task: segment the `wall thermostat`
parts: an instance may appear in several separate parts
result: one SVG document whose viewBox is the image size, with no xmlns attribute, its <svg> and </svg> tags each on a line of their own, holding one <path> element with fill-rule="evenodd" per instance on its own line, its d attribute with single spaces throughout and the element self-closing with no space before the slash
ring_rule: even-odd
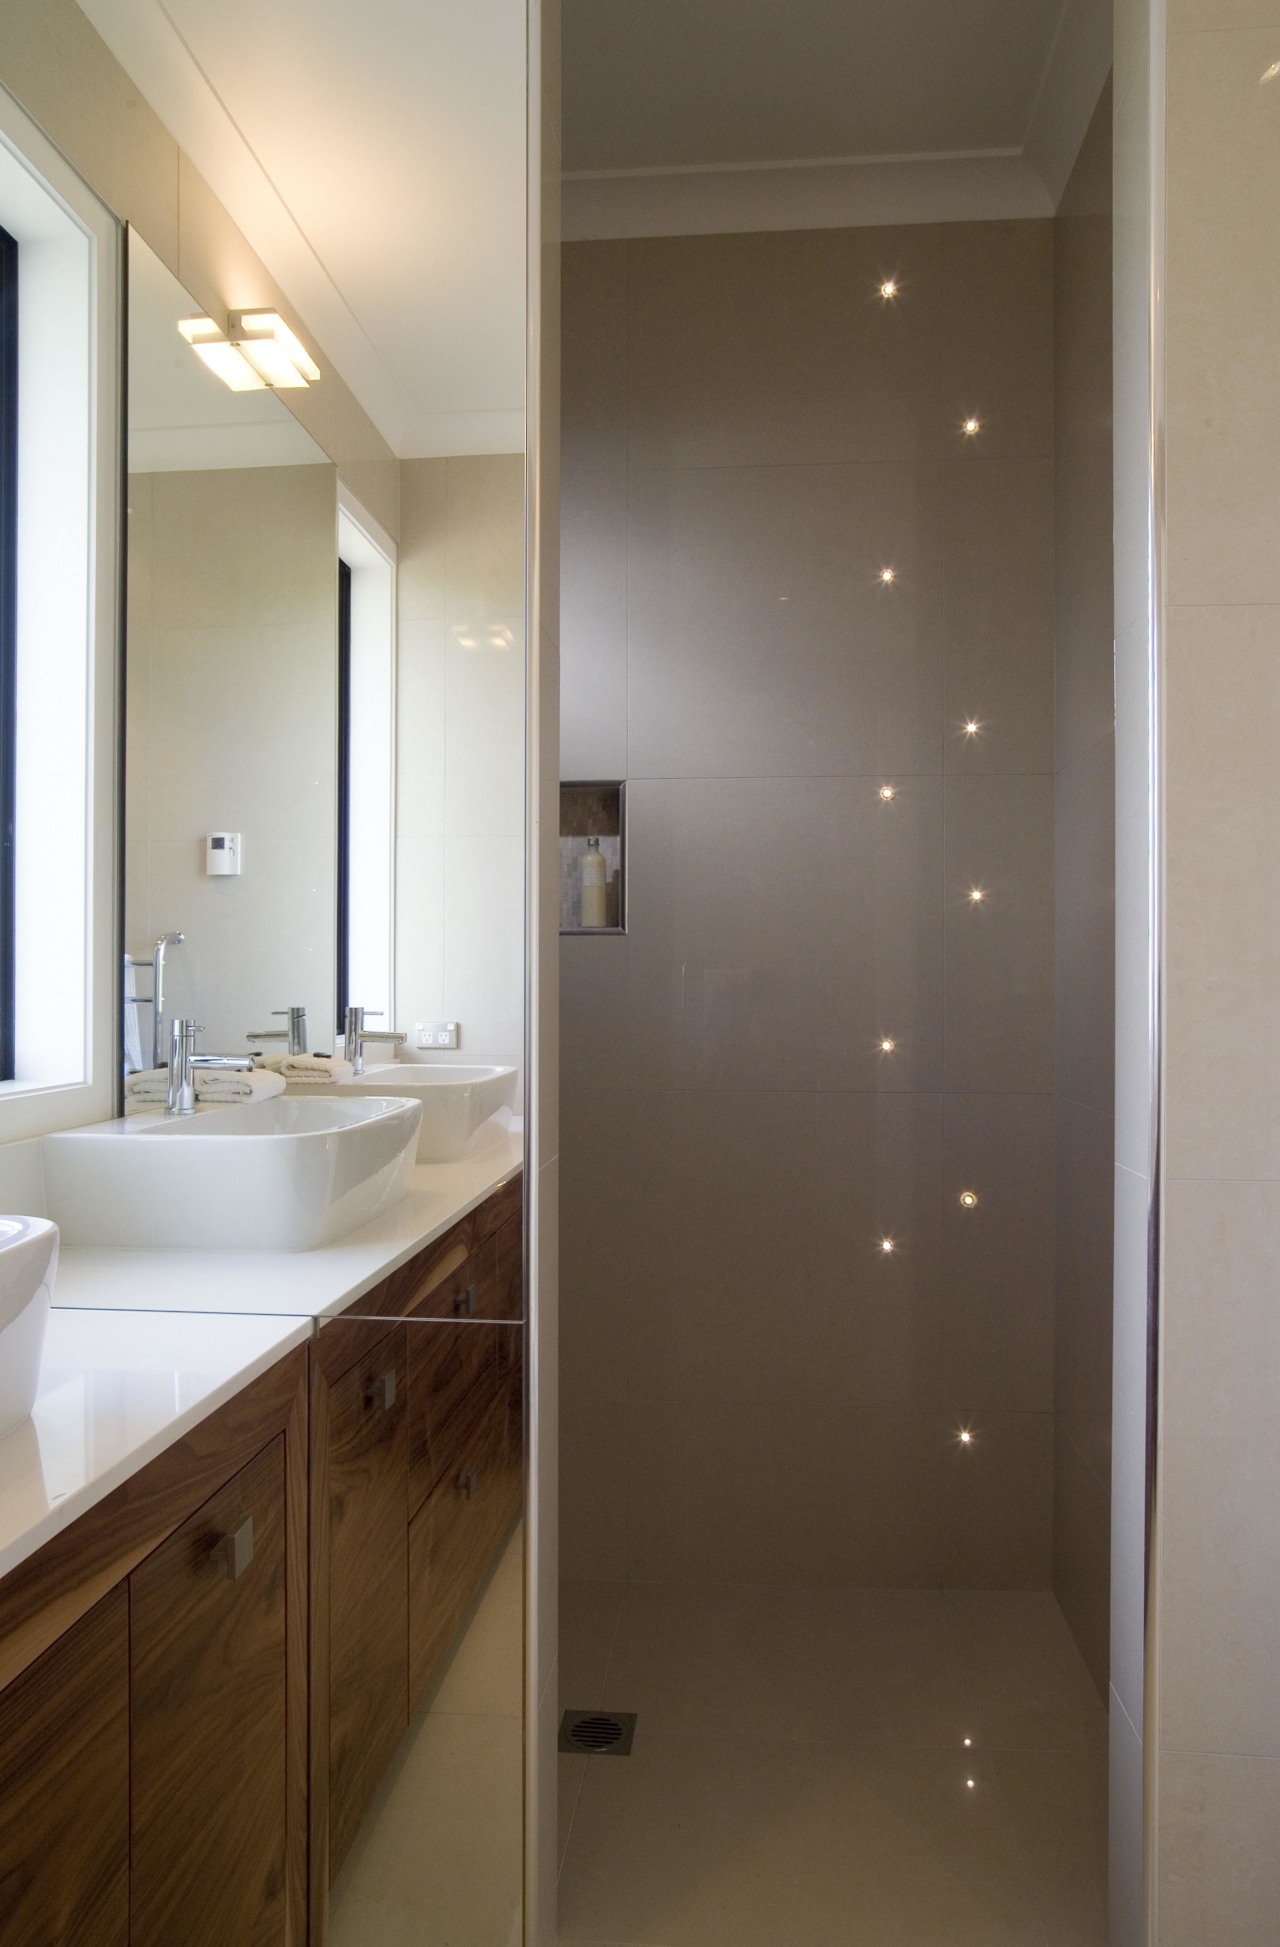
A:
<svg viewBox="0 0 1280 1947">
<path fill-rule="evenodd" d="M 241 873 L 241 833 L 217 832 L 206 835 L 205 869 L 208 876 L 235 876 Z"/>
</svg>

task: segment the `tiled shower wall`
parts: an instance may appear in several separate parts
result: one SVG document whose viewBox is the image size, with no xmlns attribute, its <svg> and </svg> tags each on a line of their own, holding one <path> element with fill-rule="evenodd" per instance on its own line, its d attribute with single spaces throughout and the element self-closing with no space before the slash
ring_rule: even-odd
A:
<svg viewBox="0 0 1280 1947">
<path fill-rule="evenodd" d="M 1054 510 L 1053 225 L 1027 222 L 571 245 L 564 253 L 563 776 L 628 779 L 629 935 L 562 942 L 562 1564 L 575 1577 L 844 1580 L 891 1584 L 1046 1587 L 1051 1583 L 1054 1475 Z"/>
<path fill-rule="evenodd" d="M 1107 1695 L 1109 1665 L 1112 1372 L 1112 1272 L 1114 1167 L 1115 743 L 1113 621 L 1111 332 L 1112 328 L 1111 87 L 1104 92 L 1055 219 L 1056 774 L 1055 779 L 1056 1022 L 1056 1230 L 1054 1590 L 1100 1691 Z"/>
</svg>

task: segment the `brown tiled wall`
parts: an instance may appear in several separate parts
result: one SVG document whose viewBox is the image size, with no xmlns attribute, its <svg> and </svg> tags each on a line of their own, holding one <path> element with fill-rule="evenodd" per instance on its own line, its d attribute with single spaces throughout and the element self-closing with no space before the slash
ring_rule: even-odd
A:
<svg viewBox="0 0 1280 1947">
<path fill-rule="evenodd" d="M 578 244 L 564 251 L 563 777 L 628 778 L 629 936 L 565 939 L 562 952 L 562 1568 L 572 1576 L 1046 1587 L 1052 1582 L 1054 1462 L 1054 693 L 1053 224 L 1013 223 Z"/>
</svg>

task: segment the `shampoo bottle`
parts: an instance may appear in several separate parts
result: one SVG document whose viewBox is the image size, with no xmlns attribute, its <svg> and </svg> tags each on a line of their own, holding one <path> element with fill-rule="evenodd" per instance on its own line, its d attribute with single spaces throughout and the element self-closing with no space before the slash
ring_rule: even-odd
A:
<svg viewBox="0 0 1280 1947">
<path fill-rule="evenodd" d="M 590 837 L 581 864 L 580 897 L 580 925 L 585 928 L 604 927 L 606 923 L 606 866 L 598 837 Z"/>
</svg>

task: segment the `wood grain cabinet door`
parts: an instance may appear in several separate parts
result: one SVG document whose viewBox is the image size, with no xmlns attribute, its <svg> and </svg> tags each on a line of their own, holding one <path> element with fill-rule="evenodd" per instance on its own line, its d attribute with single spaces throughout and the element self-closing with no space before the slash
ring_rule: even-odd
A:
<svg viewBox="0 0 1280 1947">
<path fill-rule="evenodd" d="M 405 1327 L 390 1331 L 368 1355 L 339 1378 L 331 1388 L 328 1451 L 329 1572 L 330 1880 L 336 1875 L 408 1722 L 408 1482 L 406 1428 L 407 1386 Z"/>
<path fill-rule="evenodd" d="M 286 1883 L 286 1556 L 284 1440 L 278 1436 L 144 1561 L 130 1577 L 131 1699 L 132 1947 L 283 1947 L 289 1922 Z"/>
<path fill-rule="evenodd" d="M 127 1597 L 122 1586 L 107 1596 L 0 1694 L 0 1947 L 129 1947 L 128 1728 L 129 1663 Z"/>
</svg>

